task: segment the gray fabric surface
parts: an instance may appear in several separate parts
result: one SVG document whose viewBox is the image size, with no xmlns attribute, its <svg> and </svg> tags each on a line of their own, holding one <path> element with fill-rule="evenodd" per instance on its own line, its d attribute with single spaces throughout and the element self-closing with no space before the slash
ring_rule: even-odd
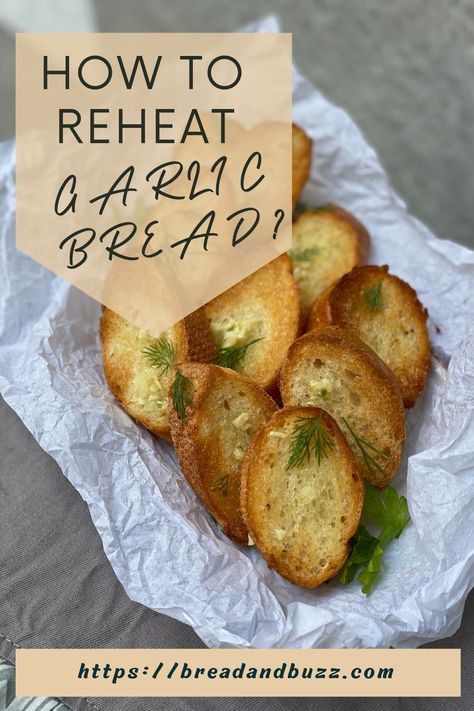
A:
<svg viewBox="0 0 474 711">
<path fill-rule="evenodd" d="M 198 648 L 204 645 L 189 627 L 132 602 L 126 596 L 103 552 L 100 539 L 91 521 L 87 507 L 50 457 L 42 451 L 10 408 L 0 400 L 0 656 L 14 662 L 15 647 L 177 647 Z M 463 648 L 463 699 L 383 699 L 324 700 L 294 699 L 271 700 L 273 709 L 349 709 L 356 711 L 394 710 L 471 711 L 474 700 L 472 669 L 474 646 L 471 632 L 474 622 L 474 598 L 471 594 L 460 631 L 450 639 L 427 646 Z M 150 711 L 154 709 L 221 709 L 225 710 L 266 709 L 269 701 L 263 699 L 124 699 L 102 698 L 93 700 L 68 699 L 67 704 L 77 711 L 90 711 L 95 706 L 104 711 Z"/>
<path fill-rule="evenodd" d="M 270 12 L 281 15 L 283 29 L 294 32 L 294 60 L 331 100 L 347 108 L 378 152 L 396 188 L 415 214 L 440 235 L 474 246 L 474 233 L 471 203 L 474 192 L 473 154 L 474 150 L 474 51 L 474 6 L 471 0 L 457 0 L 449 4 L 440 0 L 361 0 L 355 4 L 342 0 L 259 0 L 190 1 L 138 0 L 132 4 L 117 0 L 95 0 L 98 29 L 108 31 L 177 31 L 230 30 Z M 41 451 L 13 412 L 2 401 L 0 411 L 0 656 L 14 661 L 15 647 L 201 647 L 201 642 L 190 628 L 129 601 L 115 577 L 90 519 L 87 507 L 47 454 Z M 470 595 L 460 632 L 449 639 L 431 646 L 463 648 L 463 700 L 447 699 L 326 699 L 271 700 L 273 710 L 288 709 L 414 710 L 469 710 L 474 707 L 473 651 L 474 597 Z M 66 701 L 74 710 L 148 711 L 152 709 L 267 709 L 267 699 L 94 699 Z M 14 97 L 14 41 L 0 30 L 0 139 L 12 136 Z"/>
</svg>

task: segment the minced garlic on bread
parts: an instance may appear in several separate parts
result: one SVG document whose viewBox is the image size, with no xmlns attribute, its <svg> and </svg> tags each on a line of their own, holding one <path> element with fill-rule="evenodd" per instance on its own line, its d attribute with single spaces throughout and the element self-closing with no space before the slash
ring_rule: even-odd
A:
<svg viewBox="0 0 474 711">
<path fill-rule="evenodd" d="M 307 325 L 308 330 L 319 329 L 331 324 L 355 330 L 360 338 L 373 349 L 394 373 L 400 385 L 405 407 L 412 407 L 424 387 L 430 364 L 430 345 L 427 327 L 427 311 L 418 300 L 416 292 L 404 281 L 388 272 L 388 266 L 365 266 L 354 269 L 325 291 L 315 302 L 310 312 Z"/>
<path fill-rule="evenodd" d="M 325 289 L 354 267 L 366 263 L 370 249 L 370 237 L 364 226 L 349 212 L 335 205 L 328 205 L 323 207 L 306 211 L 300 214 L 293 225 L 293 244 L 290 254 L 293 264 L 293 274 L 300 290 L 302 318 L 305 322 L 313 302 Z"/>
<path fill-rule="evenodd" d="M 208 361 L 215 359 L 215 348 L 208 321 L 201 310 L 196 311 L 161 334 L 159 338 L 154 338 L 114 312 L 104 306 L 100 327 L 100 334 L 103 352 L 104 373 L 110 389 L 122 406 L 135 420 L 160 437 L 170 441 L 167 394 L 171 372 L 175 363 L 190 360 Z"/>
<path fill-rule="evenodd" d="M 290 258 L 285 253 L 266 265 L 213 300 L 203 307 L 205 315 L 209 320 L 218 354 L 216 362 L 227 367 L 231 367 L 255 380 L 258 385 L 272 393 L 275 388 L 279 370 L 288 348 L 298 334 L 300 315 L 300 305 L 298 289 L 292 274 Z"/>
<path fill-rule="evenodd" d="M 348 440 L 363 476 L 379 487 L 386 486 L 399 467 L 405 439 L 404 409 L 399 387 L 394 375 L 375 353 L 353 333 L 341 328 L 329 327 L 322 330 L 307 333 L 292 344 L 282 368 L 280 379 L 280 390 L 284 406 L 310 405 L 320 407 L 332 415 Z"/>
</svg>

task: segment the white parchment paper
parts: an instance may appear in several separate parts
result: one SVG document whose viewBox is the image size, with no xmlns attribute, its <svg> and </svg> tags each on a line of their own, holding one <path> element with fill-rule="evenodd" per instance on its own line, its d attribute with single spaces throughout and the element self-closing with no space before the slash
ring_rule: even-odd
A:
<svg viewBox="0 0 474 711">
<path fill-rule="evenodd" d="M 376 155 L 346 113 L 332 105 L 295 70 L 294 77 L 294 117 L 314 139 L 314 160 L 305 198 L 312 203 L 337 202 L 356 214 L 367 226 L 373 238 L 372 263 L 389 264 L 392 272 L 412 283 L 430 314 L 430 330 L 435 355 L 426 391 L 407 417 L 408 442 L 404 464 L 392 483 L 408 497 L 412 522 L 385 555 L 383 574 L 373 593 L 366 599 L 356 581 L 344 588 L 334 581 L 313 591 L 299 589 L 269 570 L 257 551 L 240 548 L 221 535 L 180 473 L 173 450 L 135 424 L 114 401 L 104 382 L 98 336 L 99 304 L 14 249 L 14 145 L 5 143 L 0 149 L 0 383 L 2 395 L 88 503 L 92 518 L 115 572 L 131 599 L 190 624 L 208 646 L 300 647 L 410 647 L 453 634 L 459 625 L 465 599 L 474 581 L 474 330 L 474 253 L 451 242 L 437 240 L 428 229 L 407 213 L 404 204 L 392 191 Z M 270 17 L 252 29 L 275 31 L 277 22 Z"/>
</svg>

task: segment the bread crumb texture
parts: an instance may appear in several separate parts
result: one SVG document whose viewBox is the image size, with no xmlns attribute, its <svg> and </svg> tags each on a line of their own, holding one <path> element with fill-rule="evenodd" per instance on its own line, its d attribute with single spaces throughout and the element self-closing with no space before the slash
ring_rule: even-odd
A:
<svg viewBox="0 0 474 711">
<path fill-rule="evenodd" d="M 180 460 L 180 466 L 186 478 L 227 535 L 239 544 L 246 544 L 249 536 L 240 511 L 240 482 L 242 465 L 246 451 L 254 434 L 276 409 L 276 404 L 268 394 L 248 378 L 232 370 L 213 365 L 186 363 L 179 366 L 180 372 L 191 381 L 191 404 L 186 409 L 184 418 L 180 420 L 172 406 L 170 410 L 171 435 Z"/>
<path fill-rule="evenodd" d="M 337 574 L 345 561 L 350 549 L 349 541 L 356 531 L 361 513 L 363 498 L 363 485 L 354 457 L 343 435 L 334 420 L 326 413 L 314 408 L 289 408 L 278 411 L 260 430 L 247 453 L 244 465 L 242 484 L 242 507 L 250 536 L 270 566 L 293 583 L 307 587 L 314 587 Z M 301 417 L 319 417 L 334 446 L 318 461 L 314 453 L 299 465 L 292 468 L 287 467 L 294 429 Z M 276 432 L 280 433 L 277 438 L 271 434 Z"/>
<path fill-rule="evenodd" d="M 284 406 L 304 405 L 321 407 L 332 415 L 348 440 L 362 474 L 376 486 L 385 486 L 398 469 L 405 440 L 404 409 L 399 386 L 393 374 L 373 351 L 362 342 L 355 333 L 336 327 L 330 327 L 306 334 L 292 344 L 282 368 L 280 386 Z"/>
<path fill-rule="evenodd" d="M 427 325 L 427 312 L 419 301 L 416 292 L 407 283 L 388 272 L 388 267 L 367 266 L 356 268 L 344 276 L 331 288 L 317 299 L 312 308 L 308 321 L 308 330 L 316 329 L 332 324 L 353 329 L 363 341 L 373 349 L 395 374 L 401 389 L 405 407 L 412 407 L 424 387 L 430 364 L 430 346 Z"/>
</svg>

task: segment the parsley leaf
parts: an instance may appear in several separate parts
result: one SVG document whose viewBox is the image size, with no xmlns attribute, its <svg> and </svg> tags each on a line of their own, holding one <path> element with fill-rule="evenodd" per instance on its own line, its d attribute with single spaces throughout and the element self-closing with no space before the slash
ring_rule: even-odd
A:
<svg viewBox="0 0 474 711">
<path fill-rule="evenodd" d="M 363 525 L 360 525 L 355 536 L 352 551 L 341 571 L 340 580 L 341 584 L 347 584 L 352 581 L 360 565 L 366 565 L 370 560 L 378 543 L 378 539 L 370 534 Z"/>
<path fill-rule="evenodd" d="M 362 569 L 357 578 L 362 584 L 362 592 L 367 595 L 371 592 L 381 570 L 383 554 L 387 544 L 392 540 L 398 538 L 409 520 L 409 515 L 407 501 L 404 496 L 399 496 L 395 489 L 389 486 L 380 491 L 367 481 L 365 487 L 365 496 L 362 517 L 362 521 L 379 529 L 378 535 L 371 534 L 361 522 L 355 536 L 352 551 L 341 571 L 339 580 L 343 584 L 348 584 L 353 580 L 361 565 Z"/>
<path fill-rule="evenodd" d="M 362 592 L 367 595 L 370 593 L 375 583 L 381 568 L 381 564 L 384 551 L 380 542 L 378 540 L 371 556 L 367 563 L 362 570 L 357 579 L 362 583 Z"/>
<path fill-rule="evenodd" d="M 363 512 L 363 516 L 370 524 L 370 522 L 382 529 L 380 539 L 382 543 L 398 538 L 409 520 L 409 515 L 407 501 L 404 496 L 399 496 L 395 489 L 389 486 L 381 490 L 377 489 L 367 481 Z"/>
</svg>

